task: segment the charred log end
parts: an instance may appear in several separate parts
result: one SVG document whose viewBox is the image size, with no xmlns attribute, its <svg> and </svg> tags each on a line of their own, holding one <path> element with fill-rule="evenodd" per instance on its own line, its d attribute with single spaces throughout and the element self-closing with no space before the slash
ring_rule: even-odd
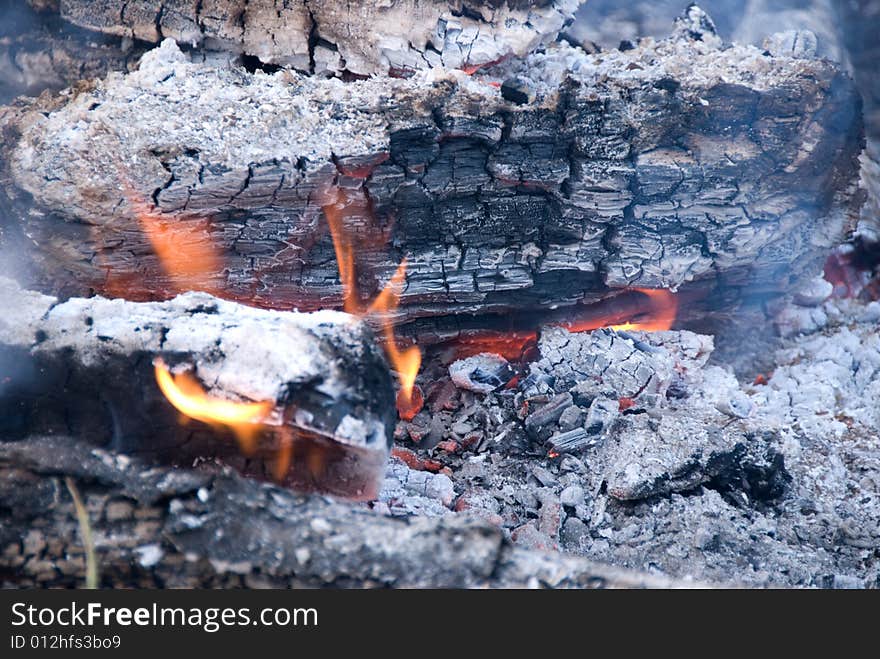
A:
<svg viewBox="0 0 880 659">
<path fill-rule="evenodd" d="M 5 438 L 21 438 L 33 433 L 68 434 L 88 438 L 93 445 L 185 466 L 204 458 L 217 457 L 255 475 L 285 483 L 295 488 L 357 499 L 374 498 L 382 479 L 393 432 L 394 396 L 388 367 L 367 325 L 334 311 L 316 315 L 260 311 L 200 294 L 187 294 L 165 303 L 136 303 L 100 298 L 72 299 L 60 304 L 52 298 L 23 292 L 6 279 L 4 292 L 21 314 L 10 324 L 0 323 L 0 430 Z M 236 421 L 214 411 L 213 404 L 250 406 L 259 401 L 259 417 Z M 188 390 L 181 387 L 172 372 L 174 366 L 187 366 Z M 159 363 L 168 380 L 159 379 Z"/>
</svg>

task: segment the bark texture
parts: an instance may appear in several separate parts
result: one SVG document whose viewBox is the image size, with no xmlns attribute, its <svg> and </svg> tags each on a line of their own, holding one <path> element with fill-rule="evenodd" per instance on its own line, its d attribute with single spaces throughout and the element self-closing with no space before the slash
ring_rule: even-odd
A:
<svg viewBox="0 0 880 659">
<path fill-rule="evenodd" d="M 862 169 L 863 186 L 869 192 L 859 227 L 859 236 L 871 243 L 880 242 L 880 138 L 880 82 L 876 63 L 879 58 L 877 33 L 880 28 L 880 3 L 875 0 L 856 0 L 845 2 L 826 0 L 749 0 L 745 3 L 726 0 L 702 0 L 700 4 L 713 18 L 723 38 L 767 48 L 774 53 L 785 51 L 792 55 L 826 58 L 839 63 L 852 73 L 864 102 L 866 131 L 868 142 Z M 578 11 L 574 22 L 565 32 L 566 39 L 590 48 L 614 48 L 623 40 L 635 41 L 640 37 L 664 35 L 683 4 L 675 0 L 656 0 L 622 3 L 611 0 L 591 0 Z"/>
<path fill-rule="evenodd" d="M 683 24 L 671 39 L 620 52 L 589 56 L 565 45 L 476 74 L 430 72 L 405 80 L 379 78 L 349 84 L 282 71 L 273 75 L 193 63 L 170 41 L 146 55 L 138 72 L 109 77 L 87 89 L 2 110 L 4 198 L 9 242 L 30 246 L 44 285 L 69 293 L 111 289 L 109 278 L 126 280 L 125 295 L 136 299 L 163 297 L 175 291 L 150 248 L 138 210 L 146 206 L 168 227 L 207 226 L 199 236 L 222 254 L 224 268 L 190 284 L 267 306 L 312 308 L 340 304 L 337 264 L 323 215 L 333 207 L 357 246 L 361 295 L 374 296 L 405 256 L 409 265 L 399 319 L 532 310 L 595 302 L 625 287 L 694 287 L 729 312 L 745 293 L 753 297 L 779 294 L 820 269 L 826 251 L 853 228 L 863 196 L 857 189 L 858 155 L 863 143 L 858 97 L 850 78 L 828 61 L 768 55 L 752 47 L 716 48 L 717 39 L 693 37 L 698 26 Z M 432 319 L 431 330 L 447 336 L 460 330 L 459 319 Z M 524 96 L 508 101 L 492 83 L 510 81 Z"/>
<path fill-rule="evenodd" d="M 62 0 L 59 7 L 61 17 L 77 26 L 156 43 L 167 36 L 181 43 L 240 52 L 257 57 L 264 63 L 283 64 L 314 73 L 338 73 L 344 71 L 360 75 L 391 72 L 402 75 L 433 66 L 475 67 L 513 55 L 520 56 L 553 39 L 581 2 L 570 0 L 460 2 L 456 0 L 398 0 L 387 2 L 296 1 L 280 3 L 270 0 L 100 0 Z"/>
</svg>

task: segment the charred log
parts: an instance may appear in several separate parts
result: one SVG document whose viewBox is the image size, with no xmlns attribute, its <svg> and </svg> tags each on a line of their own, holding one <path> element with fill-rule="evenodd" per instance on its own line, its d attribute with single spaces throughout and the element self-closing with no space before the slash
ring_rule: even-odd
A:
<svg viewBox="0 0 880 659">
<path fill-rule="evenodd" d="M 59 7 L 61 17 L 80 27 L 153 42 L 169 37 L 179 42 L 246 53 L 265 63 L 288 65 L 309 73 L 350 73 L 361 75 L 392 72 L 403 76 L 431 66 L 475 67 L 513 55 L 523 55 L 545 42 L 551 41 L 580 4 L 578 0 L 504 1 L 467 2 L 436 0 L 408 0 L 391 3 L 298 0 L 280 4 L 271 0 L 173 0 L 108 1 L 97 4 L 88 0 L 64 0 Z"/>
<path fill-rule="evenodd" d="M 137 303 L 99 298 L 59 300 L 20 289 L 5 279 L 0 294 L 9 311 L 0 323 L 0 435 L 7 438 L 38 432 L 74 434 L 106 448 L 182 464 L 207 456 L 222 456 L 246 472 L 277 480 L 301 490 L 314 490 L 356 498 L 374 498 L 383 477 L 393 426 L 393 395 L 388 368 L 365 324 L 337 311 L 308 314 L 254 310 L 198 293 L 185 294 L 165 303 Z M 172 405 L 156 383 L 162 369 L 174 384 L 172 373 L 186 371 L 195 382 L 181 397 L 197 387 L 210 399 L 260 405 L 259 418 L 250 423 L 240 441 L 247 456 L 241 456 L 231 434 L 217 428 L 223 417 L 187 412 L 196 419 L 181 425 L 179 412 Z"/>
<path fill-rule="evenodd" d="M 131 41 L 81 29 L 65 23 L 58 18 L 36 13 L 25 2 L 5 3 L 0 9 L 0 103 L 7 103 L 14 97 L 20 95 L 37 96 L 45 90 L 58 90 L 75 84 L 84 79 L 103 77 L 111 70 L 129 70 L 146 48 Z"/>
<path fill-rule="evenodd" d="M 90 90 L 3 111 L 5 199 L 11 226 L 22 226 L 44 285 L 73 295 L 92 290 L 120 293 L 139 300 L 166 297 L 175 290 L 150 247 L 137 211 L 145 202 L 167 228 L 200 227 L 188 234 L 216 246 L 223 258 L 223 270 L 191 285 L 270 307 L 309 309 L 341 303 L 337 264 L 323 217 L 330 189 L 347 231 L 357 240 L 361 294 L 373 296 L 405 256 L 409 262 L 400 320 L 433 317 L 422 331 L 447 336 L 457 333 L 462 314 L 507 313 L 596 302 L 627 286 L 688 288 L 731 312 L 743 299 L 777 295 L 819 272 L 826 251 L 854 227 L 862 198 L 857 189 L 858 155 L 863 142 L 857 93 L 848 77 L 828 61 L 773 57 L 749 46 L 719 49 L 682 28 L 672 40 L 593 57 L 564 46 L 473 75 L 432 73 L 407 80 L 380 78 L 346 84 L 283 71 L 271 76 L 192 63 L 170 41 L 146 56 L 138 72 L 110 77 Z M 533 103 L 509 103 L 491 83 L 515 77 L 531 80 L 537 95 Z"/>
<path fill-rule="evenodd" d="M 85 560 L 72 503 L 62 480 L 66 475 L 74 478 L 89 510 L 102 586 L 181 587 L 314 587 L 331 585 L 338 587 L 591 587 L 628 588 L 694 586 L 694 581 L 680 581 L 597 564 L 583 558 L 538 552 L 512 546 L 495 526 L 464 517 L 398 519 L 316 497 L 305 497 L 206 465 L 198 470 L 155 468 L 136 458 L 127 461 L 64 436 L 0 443 L 0 507 L 6 516 L 0 531 L 0 582 L 5 586 L 81 586 L 85 572 Z"/>
</svg>

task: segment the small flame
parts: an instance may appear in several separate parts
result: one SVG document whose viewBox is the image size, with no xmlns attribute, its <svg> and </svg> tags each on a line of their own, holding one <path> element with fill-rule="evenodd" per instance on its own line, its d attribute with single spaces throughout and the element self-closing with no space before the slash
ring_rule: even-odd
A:
<svg viewBox="0 0 880 659">
<path fill-rule="evenodd" d="M 413 389 L 420 366 L 422 357 L 420 349 L 415 345 L 402 349 L 398 346 L 391 314 L 399 305 L 400 297 L 405 283 L 406 259 L 403 259 L 392 277 L 368 309 L 368 313 L 376 314 L 381 318 L 386 352 L 399 379 L 401 394 L 398 398 L 398 408 L 401 416 L 408 416 L 416 402 L 413 398 Z"/>
<path fill-rule="evenodd" d="M 170 280 L 176 292 L 199 290 L 218 295 L 217 287 L 210 281 L 222 270 L 222 260 L 210 237 L 208 221 L 202 218 L 165 217 L 139 195 L 126 176 L 124 168 L 120 164 L 120 182 L 123 193 L 142 230 L 158 259 L 163 270 Z M 109 288 L 115 293 L 124 294 L 117 282 L 109 281 Z"/>
<path fill-rule="evenodd" d="M 663 331 L 671 329 L 677 317 L 679 302 L 675 294 L 665 289 L 634 288 L 623 292 L 627 295 L 615 298 L 607 304 L 590 306 L 579 318 L 548 323 L 561 326 L 574 333 L 590 331 L 602 328 L 610 328 L 621 331 Z M 483 352 L 492 352 L 514 361 L 530 361 L 535 354 L 538 332 L 521 329 L 505 332 L 472 332 L 455 339 L 453 353 L 455 360 Z"/>
<path fill-rule="evenodd" d="M 177 219 L 168 222 L 159 215 L 151 212 L 137 213 L 141 227 L 151 244 L 165 271 L 178 291 L 200 289 L 213 294 L 216 288 L 207 281 L 211 274 L 220 272 L 221 262 L 208 237 L 207 222 L 203 220 L 189 221 L 185 224 Z"/>
<path fill-rule="evenodd" d="M 675 322 L 678 310 L 678 299 L 673 293 L 664 289 L 635 288 L 634 290 L 648 297 L 649 301 L 648 310 L 639 315 L 640 320 L 629 321 L 620 325 L 612 325 L 612 329 L 623 330 L 664 331 L 670 330 Z"/>
<path fill-rule="evenodd" d="M 245 403 L 213 398 L 208 395 L 193 375 L 186 373 L 172 375 L 163 361 L 157 359 L 154 363 L 155 376 L 161 391 L 173 406 L 186 416 L 210 424 L 218 424 L 228 427 L 235 433 L 244 452 L 251 453 L 255 447 L 255 435 L 260 425 L 274 405 L 269 401 Z"/>
<path fill-rule="evenodd" d="M 384 348 L 399 381 L 400 389 L 397 399 L 398 412 L 402 418 L 412 418 L 422 407 L 421 397 L 414 394 L 414 388 L 422 357 L 420 349 L 416 346 L 400 348 L 394 330 L 393 313 L 398 307 L 405 283 L 406 259 L 402 260 L 390 280 L 370 305 L 364 308 L 357 290 L 357 275 L 355 265 L 355 244 L 345 226 L 346 209 L 353 203 L 341 189 L 335 187 L 322 193 L 321 206 L 327 220 L 337 260 L 340 281 L 343 289 L 343 307 L 346 312 L 361 316 L 375 316 L 380 320 L 384 342 Z"/>
<path fill-rule="evenodd" d="M 293 456 L 293 448 L 294 442 L 293 429 L 287 427 L 279 428 L 279 448 L 272 467 L 272 472 L 276 481 L 281 482 L 289 471 Z"/>
<path fill-rule="evenodd" d="M 347 313 L 357 314 L 361 311 L 356 286 L 355 271 L 354 246 L 351 239 L 344 226 L 344 211 L 346 207 L 346 197 L 339 188 L 335 188 L 331 191 L 328 191 L 322 209 L 327 220 L 330 231 L 338 266 L 340 281 L 342 285 L 344 298 L 343 307 Z"/>
</svg>

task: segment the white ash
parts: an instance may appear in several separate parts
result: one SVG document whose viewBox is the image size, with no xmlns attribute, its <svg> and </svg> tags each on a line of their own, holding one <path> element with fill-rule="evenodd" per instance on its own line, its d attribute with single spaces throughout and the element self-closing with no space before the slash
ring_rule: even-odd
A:
<svg viewBox="0 0 880 659">
<path fill-rule="evenodd" d="M 392 457 L 389 461 L 384 483 L 378 497 L 378 501 L 388 506 L 388 513 L 397 516 L 418 514 L 422 515 L 441 516 L 451 513 L 450 506 L 454 498 L 454 488 L 452 480 L 444 474 L 436 474 L 412 469 L 396 457 Z"/>
<path fill-rule="evenodd" d="M 377 444 L 381 443 L 380 438 L 384 435 L 385 431 L 383 424 L 375 419 L 372 419 L 367 422 L 351 415 L 345 415 L 335 430 L 335 434 L 338 439 L 354 445 L 365 446 Z"/>
<path fill-rule="evenodd" d="M 821 276 L 818 276 L 804 283 L 793 293 L 793 302 L 799 306 L 810 307 L 817 306 L 826 300 L 832 295 L 834 288 L 832 284 Z"/>
<path fill-rule="evenodd" d="M 158 564 L 164 556 L 164 552 L 160 545 L 156 544 L 147 544 L 135 548 L 134 551 L 138 556 L 138 562 L 141 567 L 146 568 L 150 568 Z"/>
<path fill-rule="evenodd" d="M 0 298 L 3 302 L 3 312 L 0 316 L 0 336 L 4 337 L 7 342 L 17 345 L 26 345 L 33 341 L 34 336 L 39 328 L 41 319 L 58 302 L 57 298 L 34 291 L 28 291 L 24 289 L 14 280 L 4 277 L 0 277 Z"/>
<path fill-rule="evenodd" d="M 774 56 L 784 56 L 809 59 L 815 57 L 817 52 L 818 42 L 816 35 L 810 30 L 786 30 L 769 35 L 763 42 L 762 46 Z"/>
<path fill-rule="evenodd" d="M 774 323 L 777 332 L 780 336 L 790 338 L 799 335 L 807 335 L 815 333 L 827 328 L 853 322 L 864 324 L 877 323 L 880 319 L 880 301 L 872 301 L 865 304 L 852 299 L 843 299 L 833 298 L 815 306 L 789 305 L 780 310 L 774 317 Z"/>
<path fill-rule="evenodd" d="M 144 352 L 192 353 L 200 356 L 193 365 L 197 376 L 205 385 L 248 400 L 281 400 L 289 383 L 304 382 L 326 374 L 336 367 L 314 352 L 301 350 L 303 337 L 326 322 L 345 329 L 353 340 L 361 324 L 350 315 L 334 311 L 323 311 L 307 314 L 267 311 L 228 302 L 204 293 L 185 293 L 166 302 L 146 303 L 130 302 L 122 299 L 72 298 L 64 302 L 23 290 L 7 280 L 2 287 L 3 301 L 12 309 L 31 309 L 40 313 L 38 329 L 45 335 L 33 348 L 36 353 L 65 349 L 73 351 L 83 365 L 97 364 L 111 355 Z M 0 343 L 29 346 L 34 342 L 35 323 L 20 325 L 14 322 L 0 327 Z M 38 298 L 39 306 L 29 305 L 26 300 Z M 214 353 L 204 351 L 206 345 L 216 345 Z M 96 339 L 103 336 L 113 338 L 109 341 Z M 168 318 L 176 321 L 169 326 Z M 334 380 L 327 377 L 328 386 Z"/>
<path fill-rule="evenodd" d="M 555 379 L 557 388 L 577 388 L 578 394 L 592 398 L 604 392 L 613 392 L 616 398 L 624 397 L 641 400 L 665 396 L 668 388 L 685 374 L 704 365 L 712 350 L 712 338 L 688 332 L 665 333 L 619 332 L 612 329 L 603 329 L 591 332 L 573 333 L 561 327 L 549 327 L 543 331 L 538 345 L 542 358 L 530 367 L 532 376 L 551 375 Z"/>
<path fill-rule="evenodd" d="M 600 363 L 599 352 L 607 369 L 632 360 L 632 350 L 608 353 L 608 331 L 568 336 L 558 329 L 544 330 L 544 351 L 552 346 L 562 353 L 544 356 L 530 367 L 550 377 L 543 394 L 532 385 L 530 406 L 521 392 L 502 390 L 485 395 L 481 405 L 494 411 L 476 425 L 489 437 L 506 428 L 503 440 L 453 452 L 434 448 L 432 457 L 449 467 L 458 499 L 454 510 L 494 520 L 519 544 L 551 550 L 555 546 L 615 564 L 682 577 L 722 583 L 832 587 L 875 587 L 880 585 L 880 494 L 880 305 L 827 299 L 818 306 L 828 309 L 828 325 L 820 332 L 788 338 L 773 356 L 774 367 L 765 384 L 740 383 L 729 369 L 709 362 L 712 340 L 689 332 L 631 333 L 667 353 L 652 363 L 655 374 L 670 362 L 679 379 L 649 408 L 636 405 L 621 412 L 603 439 L 573 454 L 549 458 L 541 438 L 527 430 L 530 415 L 544 414 L 560 434 L 577 422 L 586 426 L 589 402 L 577 400 L 578 379 L 570 363 Z M 553 400 L 565 402 L 570 389 L 574 391 L 567 409 L 542 412 Z M 463 402 L 458 412 L 444 412 L 452 425 L 459 414 L 474 414 Z M 561 358 L 574 342 L 577 360 Z M 814 297 L 824 297 L 821 285 Z"/>
<path fill-rule="evenodd" d="M 797 60 L 788 54 L 771 57 L 766 56 L 760 47 L 735 43 L 721 48 L 720 40 L 709 41 L 688 39 L 684 34 L 676 33 L 669 38 L 657 40 L 649 37 L 640 40 L 634 48 L 627 50 L 610 50 L 585 57 L 583 50 L 564 43 L 553 44 L 524 58 L 510 60 L 475 74 L 474 78 L 487 77 L 495 79 L 506 79 L 520 76 L 528 79 L 537 86 L 538 96 L 548 102 L 553 98 L 566 75 L 584 84 L 601 87 L 603 80 L 612 75 L 625 86 L 638 87 L 649 81 L 656 81 L 666 78 L 679 79 L 690 78 L 700 81 L 696 88 L 708 88 L 717 84 L 745 84 L 757 90 L 767 90 L 776 87 L 784 76 L 790 75 L 791 67 L 806 69 L 810 68 L 809 60 Z M 686 99 L 699 104 L 699 97 Z"/>
</svg>

